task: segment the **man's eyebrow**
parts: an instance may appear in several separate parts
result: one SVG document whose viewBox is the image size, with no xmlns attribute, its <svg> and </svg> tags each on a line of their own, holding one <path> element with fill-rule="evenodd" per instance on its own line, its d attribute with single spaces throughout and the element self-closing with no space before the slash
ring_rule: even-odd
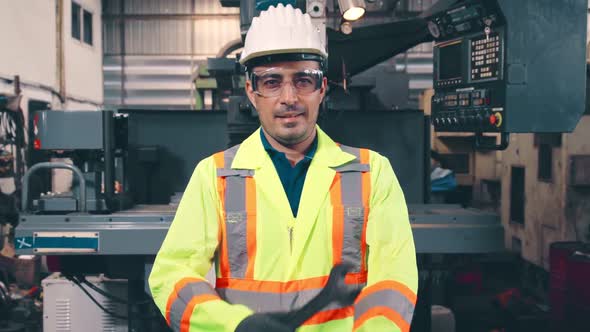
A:
<svg viewBox="0 0 590 332">
<path fill-rule="evenodd" d="M 282 74 L 278 73 L 265 73 L 260 75 L 261 78 L 270 78 L 268 77 L 275 78 L 282 78 L 283 76 Z"/>
</svg>

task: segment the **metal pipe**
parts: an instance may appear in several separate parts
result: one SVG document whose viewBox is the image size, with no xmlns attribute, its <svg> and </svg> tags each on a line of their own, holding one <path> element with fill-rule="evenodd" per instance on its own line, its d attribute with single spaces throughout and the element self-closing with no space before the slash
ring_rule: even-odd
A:
<svg viewBox="0 0 590 332">
<path fill-rule="evenodd" d="M 244 45 L 241 38 L 237 38 L 228 42 L 224 45 L 221 48 L 217 53 L 215 57 L 218 58 L 224 58 L 234 51 L 244 46 Z"/>
<path fill-rule="evenodd" d="M 43 162 L 33 165 L 25 174 L 23 180 L 23 184 L 21 200 L 21 206 L 22 212 L 27 212 L 28 208 L 28 201 L 29 179 L 31 175 L 35 172 L 40 169 L 68 169 L 72 171 L 79 179 L 80 185 L 80 193 L 78 198 L 80 202 L 80 211 L 84 213 L 87 212 L 86 203 L 86 182 L 82 173 L 80 169 L 74 165 L 69 164 L 62 162 Z"/>
<path fill-rule="evenodd" d="M 64 5 L 63 0 L 56 0 L 56 49 L 57 71 L 58 93 L 61 102 L 64 103 L 66 100 L 66 93 L 65 70 L 65 64 L 64 41 Z"/>
<path fill-rule="evenodd" d="M 120 71 L 120 105 L 125 105 L 126 91 L 126 60 L 125 55 L 126 57 L 126 53 L 125 24 L 125 20 L 119 20 L 120 39 L 120 54 L 121 58 Z M 119 13 L 122 17 L 124 15 L 125 5 L 125 0 L 121 0 L 119 6 Z M 105 16 L 103 14 L 103 21 Z"/>
<path fill-rule="evenodd" d="M 114 183 L 115 179 L 114 174 L 114 119 L 112 111 L 102 111 L 103 129 L 103 140 L 104 162 L 104 174 L 105 202 L 107 207 L 110 211 L 114 210 L 113 204 L 114 202 Z"/>
</svg>

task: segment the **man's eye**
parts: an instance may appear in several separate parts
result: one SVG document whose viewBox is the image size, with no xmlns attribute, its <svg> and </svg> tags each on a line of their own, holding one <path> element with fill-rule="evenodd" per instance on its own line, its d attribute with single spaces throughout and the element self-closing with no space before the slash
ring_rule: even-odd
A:
<svg viewBox="0 0 590 332">
<path fill-rule="evenodd" d="M 268 79 L 263 81 L 263 86 L 266 88 L 271 88 L 280 86 L 280 81 L 277 79 Z"/>
<path fill-rule="evenodd" d="M 305 87 L 314 86 L 315 84 L 315 82 L 310 78 L 302 77 L 304 78 L 299 78 L 294 81 L 296 82 L 294 82 L 297 87 Z"/>
</svg>

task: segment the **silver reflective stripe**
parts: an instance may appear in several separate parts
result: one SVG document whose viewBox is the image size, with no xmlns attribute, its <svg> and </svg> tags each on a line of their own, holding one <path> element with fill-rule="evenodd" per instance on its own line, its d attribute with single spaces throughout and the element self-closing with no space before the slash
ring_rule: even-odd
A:
<svg viewBox="0 0 590 332">
<path fill-rule="evenodd" d="M 225 288 L 217 289 L 221 298 L 232 304 L 241 304 L 246 306 L 258 313 L 295 310 L 300 308 L 320 293 L 322 288 L 305 290 L 295 292 L 277 293 L 254 291 L 247 291 Z M 333 302 L 322 310 L 343 309 L 342 305 L 336 302 Z M 356 289 L 361 290 L 365 285 L 359 284 L 357 285 L 350 285 L 351 290 Z"/>
<path fill-rule="evenodd" d="M 179 331 L 182 317 L 186 309 L 188 304 L 193 297 L 206 294 L 217 295 L 217 294 L 210 284 L 205 281 L 197 281 L 186 284 L 177 294 L 177 297 L 172 304 L 170 308 L 170 327 L 175 331 Z"/>
<path fill-rule="evenodd" d="M 344 234 L 342 252 L 342 261 L 353 264 L 352 272 L 360 272 L 361 264 L 361 236 L 364 220 L 364 210 L 362 202 L 362 181 L 360 172 L 347 172 L 341 174 L 341 194 L 344 211 Z"/>
<path fill-rule="evenodd" d="M 224 151 L 224 157 L 225 163 L 224 168 L 227 169 L 231 169 L 232 164 L 240 145 L 238 144 Z"/>
<path fill-rule="evenodd" d="M 344 230 L 342 254 L 342 261 L 353 264 L 353 268 L 352 272 L 360 272 L 361 266 L 361 238 L 364 221 L 365 210 L 362 199 L 362 172 L 369 171 L 369 165 L 360 163 L 360 149 L 342 145 L 340 147 L 343 151 L 351 154 L 355 156 L 356 160 L 334 169 L 341 174 L 341 191 L 342 203 L 344 210 Z"/>
<path fill-rule="evenodd" d="M 218 289 L 221 298 L 232 304 L 242 304 L 257 312 L 287 311 L 300 308 L 309 301 L 321 291 L 321 289 L 314 289 L 296 292 L 282 293 L 276 293 L 253 291 L 246 291 L 223 288 L 225 289 Z"/>
<path fill-rule="evenodd" d="M 414 311 L 414 304 L 402 294 L 394 290 L 382 290 L 369 295 L 360 301 L 355 306 L 355 320 L 359 319 L 360 317 L 370 309 L 376 307 L 387 307 L 398 313 L 410 325 Z"/>
<path fill-rule="evenodd" d="M 224 177 L 226 186 L 224 199 L 225 205 L 225 214 L 226 230 L 227 248 L 230 272 L 231 276 L 235 278 L 244 278 L 248 263 L 247 242 L 246 182 L 245 177 L 254 175 L 254 171 L 246 169 L 232 169 L 231 166 L 240 145 L 237 145 L 225 151 L 224 152 L 224 158 L 225 168 L 221 169 L 217 169 L 217 176 Z"/>
</svg>

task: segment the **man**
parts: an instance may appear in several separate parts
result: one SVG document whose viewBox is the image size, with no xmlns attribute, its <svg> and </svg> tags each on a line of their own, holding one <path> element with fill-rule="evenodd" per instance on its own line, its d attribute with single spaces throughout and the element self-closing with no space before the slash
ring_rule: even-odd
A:
<svg viewBox="0 0 590 332">
<path fill-rule="evenodd" d="M 240 62 L 247 68 L 246 93 L 259 114 L 261 128 L 239 145 L 205 159 L 198 164 L 187 187 L 174 220 L 156 259 L 149 281 L 153 298 L 174 331 L 273 332 L 291 331 L 278 315 L 268 313 L 294 311 L 316 296 L 325 284 L 332 267 L 345 261 L 354 268 L 346 277 L 347 284 L 362 290 L 352 307 L 333 303 L 304 323 L 297 331 L 408 331 L 416 301 L 417 275 L 414 245 L 403 194 L 388 160 L 375 152 L 337 145 L 316 124 L 320 104 L 326 92 L 327 80 L 323 75 L 327 56 L 318 31 L 312 25 L 309 16 L 290 6 L 277 5 L 263 12 L 252 21 Z M 216 268 L 216 284 L 214 289 L 204 278 L 214 261 Z"/>
</svg>

